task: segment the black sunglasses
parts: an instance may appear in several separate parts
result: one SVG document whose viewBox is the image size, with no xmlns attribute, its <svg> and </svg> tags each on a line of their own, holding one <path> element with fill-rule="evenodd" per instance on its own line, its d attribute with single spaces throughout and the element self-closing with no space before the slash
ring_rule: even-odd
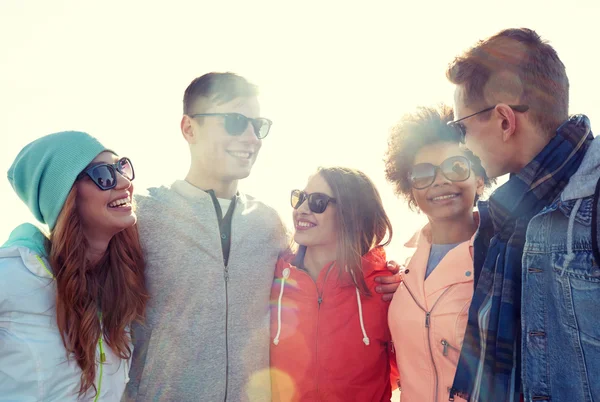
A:
<svg viewBox="0 0 600 402">
<path fill-rule="evenodd" d="M 304 201 L 308 200 L 308 206 L 311 211 L 318 214 L 323 213 L 326 209 L 329 203 L 336 203 L 335 199 L 325 194 L 321 193 L 313 193 L 309 194 L 301 190 L 295 190 L 291 191 L 291 205 L 294 209 L 298 209 L 304 202 Z"/>
<path fill-rule="evenodd" d="M 251 123 L 254 129 L 255 134 L 258 139 L 264 139 L 269 133 L 272 121 L 266 118 L 261 117 L 255 118 L 250 118 L 238 113 L 203 113 L 199 114 L 194 114 L 189 117 L 193 118 L 197 117 L 216 116 L 220 116 L 224 118 L 224 126 L 228 134 L 234 136 L 238 136 L 244 133 L 249 123 Z"/>
<path fill-rule="evenodd" d="M 460 156 L 454 156 L 445 160 L 438 166 L 428 163 L 420 163 L 413 166 L 411 170 L 409 178 L 414 189 L 424 189 L 430 186 L 435 182 L 435 178 L 438 170 L 442 173 L 444 177 L 453 182 L 460 182 L 465 181 L 470 177 L 471 169 L 471 163 L 466 157 Z"/>
<path fill-rule="evenodd" d="M 129 158 L 123 157 L 114 164 L 106 163 L 100 163 L 88 167 L 79 174 L 77 178 L 78 180 L 86 175 L 90 177 L 93 182 L 103 191 L 109 190 L 115 188 L 117 184 L 117 172 L 126 178 L 131 181 L 135 178 L 134 168 Z"/>
<path fill-rule="evenodd" d="M 460 136 L 460 142 L 464 144 L 466 139 L 466 127 L 460 122 L 464 120 L 483 113 L 493 110 L 497 105 L 489 107 L 472 114 L 456 120 L 448 122 L 447 125 L 456 129 Z M 508 105 L 513 111 L 523 113 L 529 110 L 529 105 Z"/>
</svg>

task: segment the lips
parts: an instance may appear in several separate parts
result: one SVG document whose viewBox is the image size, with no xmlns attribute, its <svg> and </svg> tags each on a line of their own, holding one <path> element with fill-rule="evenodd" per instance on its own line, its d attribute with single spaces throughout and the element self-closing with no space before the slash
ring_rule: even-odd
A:
<svg viewBox="0 0 600 402">
<path fill-rule="evenodd" d="M 453 199 L 460 197 L 460 193 L 446 193 L 448 194 L 444 194 L 429 198 L 429 200 L 434 202 L 445 201 Z"/>
<path fill-rule="evenodd" d="M 124 195 L 126 196 L 120 196 L 109 203 L 107 204 L 109 208 L 124 208 L 131 207 L 131 199 L 129 195 Z"/>
<path fill-rule="evenodd" d="M 318 226 L 314 223 L 310 222 L 306 220 L 298 220 L 295 225 L 295 228 L 298 230 L 307 230 L 309 229 Z"/>
<path fill-rule="evenodd" d="M 228 154 L 234 157 L 242 159 L 249 159 L 252 157 L 253 153 L 254 152 L 244 151 L 226 151 Z"/>
</svg>

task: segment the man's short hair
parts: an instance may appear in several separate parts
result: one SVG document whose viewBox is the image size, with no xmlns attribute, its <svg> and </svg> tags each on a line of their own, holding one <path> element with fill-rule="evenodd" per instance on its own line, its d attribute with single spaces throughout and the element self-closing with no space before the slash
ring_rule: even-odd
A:
<svg viewBox="0 0 600 402">
<path fill-rule="evenodd" d="M 449 65 L 446 74 L 448 79 L 454 84 L 464 87 L 466 106 L 473 109 L 493 106 L 492 102 L 507 102 L 501 98 L 503 94 L 520 97 L 520 103 L 528 105 L 532 121 L 550 135 L 554 135 L 555 131 L 562 122 L 568 118 L 569 84 L 564 65 L 553 48 L 534 31 L 526 28 L 504 30 L 487 39 L 480 41 L 473 47 L 457 58 Z"/>
<path fill-rule="evenodd" d="M 243 77 L 230 72 L 221 73 L 215 72 L 210 72 L 194 79 L 185 90 L 183 102 L 183 113 L 188 115 L 198 111 L 191 110 L 199 98 L 203 98 L 212 104 L 220 104 L 228 102 L 241 97 L 250 97 L 258 95 L 258 88 Z"/>
</svg>

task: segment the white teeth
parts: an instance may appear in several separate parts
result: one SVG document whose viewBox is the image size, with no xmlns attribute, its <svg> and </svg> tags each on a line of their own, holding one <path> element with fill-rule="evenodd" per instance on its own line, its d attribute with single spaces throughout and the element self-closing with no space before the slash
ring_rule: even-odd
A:
<svg viewBox="0 0 600 402">
<path fill-rule="evenodd" d="M 435 197 L 431 200 L 435 201 L 440 200 L 444 200 L 454 198 L 458 196 L 457 194 L 449 194 L 451 195 L 447 195 Z"/>
<path fill-rule="evenodd" d="M 108 206 L 113 208 L 122 206 L 127 205 L 129 205 L 129 198 L 124 198 L 122 199 L 116 200 L 108 204 Z"/>
<path fill-rule="evenodd" d="M 247 159 L 250 157 L 251 153 L 249 152 L 248 152 L 229 151 L 228 152 L 229 154 L 236 157 Z"/>
<path fill-rule="evenodd" d="M 302 227 L 311 227 L 315 226 L 314 224 L 307 222 L 301 221 L 297 223 L 297 226 Z"/>
</svg>

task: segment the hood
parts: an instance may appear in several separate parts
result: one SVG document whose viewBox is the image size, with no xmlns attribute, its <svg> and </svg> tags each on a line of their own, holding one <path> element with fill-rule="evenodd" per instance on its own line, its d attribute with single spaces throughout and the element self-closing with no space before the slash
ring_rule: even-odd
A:
<svg viewBox="0 0 600 402">
<path fill-rule="evenodd" d="M 381 245 L 372 249 L 366 254 L 362 258 L 363 271 L 365 276 L 374 271 L 383 271 L 388 272 L 386 256 L 385 250 Z"/>
<path fill-rule="evenodd" d="M 385 249 L 381 246 L 379 246 L 372 249 L 363 256 L 362 259 L 363 270 L 365 277 L 375 271 L 388 271 Z M 295 261 L 296 255 L 292 253 L 286 253 L 279 258 L 277 262 L 275 271 L 277 275 L 280 275 L 284 269 L 295 265 Z M 350 279 L 350 284 L 354 285 Z"/>
<path fill-rule="evenodd" d="M 27 223 L 19 226 L 12 231 L 7 241 L 0 249 L 0 258 L 20 257 L 26 268 L 36 276 L 53 279 L 48 263 L 44 260 L 46 257 L 45 243 L 46 237 L 36 226 Z"/>
<path fill-rule="evenodd" d="M 577 172 L 570 178 L 569 182 L 561 194 L 561 200 L 566 201 L 593 196 L 596 184 L 600 178 L 600 137 L 596 136 L 593 140 L 588 149 Z"/>
<path fill-rule="evenodd" d="M 295 255 L 290 253 L 281 257 L 277 262 L 275 283 L 279 284 L 279 295 L 277 301 L 277 331 L 273 343 L 276 347 L 279 343 L 282 330 L 282 314 L 283 298 L 286 287 L 286 281 L 292 281 L 290 277 Z M 362 257 L 363 270 L 365 277 L 376 271 L 385 271 L 389 272 L 386 265 L 386 255 L 383 247 L 379 246 L 372 249 Z M 365 329 L 361 295 L 359 290 L 353 283 L 350 273 L 344 271 L 344 277 L 339 285 L 350 286 L 354 287 L 361 332 L 355 335 L 360 337 L 365 346 L 370 346 L 370 339 Z"/>
</svg>

